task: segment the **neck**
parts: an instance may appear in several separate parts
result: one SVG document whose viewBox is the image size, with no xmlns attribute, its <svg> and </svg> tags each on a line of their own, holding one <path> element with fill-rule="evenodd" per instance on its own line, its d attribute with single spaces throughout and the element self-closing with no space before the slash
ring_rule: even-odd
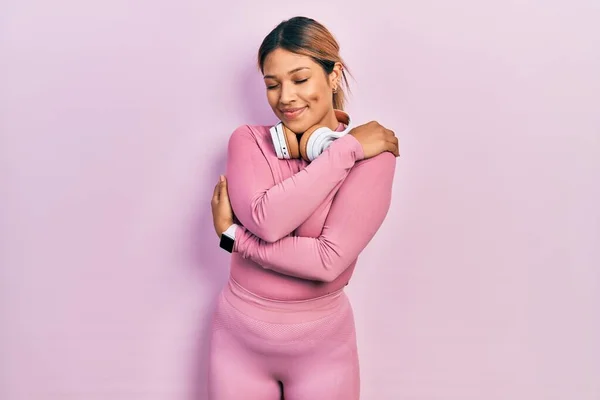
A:
<svg viewBox="0 0 600 400">
<path fill-rule="evenodd" d="M 322 121 L 322 125 L 329 127 L 331 130 L 335 130 L 338 128 L 339 122 L 337 119 L 333 107 L 326 115 Z"/>
</svg>

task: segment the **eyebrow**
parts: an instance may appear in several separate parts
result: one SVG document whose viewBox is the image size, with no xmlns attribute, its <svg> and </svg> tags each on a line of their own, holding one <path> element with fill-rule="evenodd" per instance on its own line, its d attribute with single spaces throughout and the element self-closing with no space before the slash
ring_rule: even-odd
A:
<svg viewBox="0 0 600 400">
<path fill-rule="evenodd" d="M 305 66 L 303 67 L 299 67 L 292 70 L 288 72 L 288 75 L 290 75 L 300 70 L 304 69 L 308 69 L 310 68 Z M 274 79 L 277 78 L 273 75 L 266 75 L 265 74 L 264 79 L 272 78 L 270 79 Z"/>
</svg>

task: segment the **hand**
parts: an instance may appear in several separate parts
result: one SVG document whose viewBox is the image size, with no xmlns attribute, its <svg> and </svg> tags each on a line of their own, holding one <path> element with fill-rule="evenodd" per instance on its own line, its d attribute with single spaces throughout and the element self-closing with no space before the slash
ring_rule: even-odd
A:
<svg viewBox="0 0 600 400">
<path fill-rule="evenodd" d="M 373 157 L 385 151 L 391 151 L 396 157 L 400 157 L 398 140 L 393 131 L 384 127 L 374 120 L 365 124 L 353 128 L 348 134 L 353 136 L 360 142 L 363 149 L 364 157 L 366 159 Z"/>
<path fill-rule="evenodd" d="M 212 209 L 214 227 L 218 237 L 220 238 L 222 233 L 230 226 L 234 223 L 234 215 L 228 195 L 226 178 L 222 175 L 220 175 L 220 179 L 215 187 L 211 203 Z"/>
</svg>

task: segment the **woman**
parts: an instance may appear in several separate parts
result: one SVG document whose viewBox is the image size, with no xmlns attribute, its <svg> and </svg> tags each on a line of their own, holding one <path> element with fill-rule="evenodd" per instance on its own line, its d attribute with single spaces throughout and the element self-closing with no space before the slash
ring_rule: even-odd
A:
<svg viewBox="0 0 600 400">
<path fill-rule="evenodd" d="M 268 126 L 240 126 L 231 135 L 228 146 L 227 181 L 222 178 L 215 188 L 212 204 L 215 229 L 219 238 L 226 230 L 234 235 L 229 281 L 220 294 L 212 325 L 208 385 L 210 400 L 221 400 L 316 399 L 359 399 L 359 368 L 353 312 L 344 290 L 352 275 L 358 256 L 379 229 L 389 208 L 399 142 L 393 132 L 373 121 L 354 128 L 334 141 L 313 161 L 277 158 Z M 340 132 L 347 128 L 337 118 L 344 105 L 342 83 L 347 84 L 344 64 L 339 54 L 339 46 L 329 31 L 314 19 L 295 17 L 281 23 L 266 36 L 258 52 L 258 66 L 263 74 L 270 106 L 281 122 L 295 133 L 305 132 L 310 126 L 321 125 Z"/>
</svg>

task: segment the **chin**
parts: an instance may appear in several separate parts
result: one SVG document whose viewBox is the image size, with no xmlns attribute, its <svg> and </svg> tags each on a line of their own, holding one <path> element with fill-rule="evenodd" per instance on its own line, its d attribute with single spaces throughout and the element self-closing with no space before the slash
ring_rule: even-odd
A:
<svg viewBox="0 0 600 400">
<path fill-rule="evenodd" d="M 308 128 L 307 124 L 300 121 L 291 121 L 284 124 L 290 129 L 297 134 L 300 134 L 306 131 Z"/>
<path fill-rule="evenodd" d="M 282 114 L 278 110 L 275 113 L 279 120 L 284 122 L 286 126 L 294 132 L 299 134 L 305 131 L 313 125 L 310 121 L 310 116 L 305 114 L 302 118 L 296 119 L 290 121 L 286 121 Z"/>
<path fill-rule="evenodd" d="M 319 118 L 314 116 L 315 115 L 308 114 L 304 115 L 302 119 L 296 121 L 292 121 L 288 124 L 291 129 L 297 128 L 299 132 L 304 132 L 315 125 L 319 123 Z"/>
</svg>

